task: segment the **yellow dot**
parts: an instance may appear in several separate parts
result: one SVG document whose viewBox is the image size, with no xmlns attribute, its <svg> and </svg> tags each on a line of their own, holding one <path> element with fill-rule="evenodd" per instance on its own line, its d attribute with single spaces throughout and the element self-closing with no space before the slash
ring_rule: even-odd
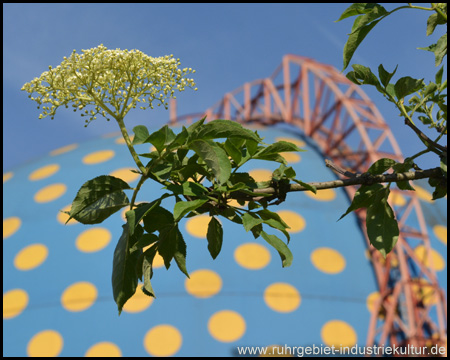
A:
<svg viewBox="0 0 450 360">
<path fill-rule="evenodd" d="M 140 175 L 129 170 L 132 170 L 130 169 L 136 170 L 133 168 L 123 168 L 114 171 L 109 174 L 110 175 L 119 178 L 128 183 L 132 182 L 138 179 Z"/>
<path fill-rule="evenodd" d="M 232 342 L 237 340 L 241 338 L 244 334 L 246 330 L 246 325 L 245 321 L 242 316 L 238 313 L 234 311 L 228 310 L 224 310 L 217 312 L 211 316 L 208 322 L 208 329 L 213 338 L 219 341 L 224 342 Z"/>
<path fill-rule="evenodd" d="M 447 227 L 445 226 L 440 225 L 436 225 L 433 227 L 433 231 L 435 235 L 439 240 L 445 244 L 447 244 Z"/>
<path fill-rule="evenodd" d="M 27 271 L 25 270 L 30 270 L 35 268 L 41 265 L 46 259 L 48 255 L 48 250 L 46 246 L 42 244 L 34 244 L 26 247 L 19 252 L 16 256 L 14 260 L 14 264 L 17 269 Z"/>
<path fill-rule="evenodd" d="M 428 252 L 427 249 L 422 245 L 420 245 L 415 248 L 414 252 L 418 258 L 421 263 L 430 268 L 432 268 L 436 271 L 442 271 L 445 267 L 445 262 L 441 255 L 437 252 L 431 248 Z M 430 261 L 430 256 L 431 258 L 431 264 Z"/>
<path fill-rule="evenodd" d="M 351 347 L 355 345 L 357 341 L 357 335 L 355 331 L 352 326 L 347 323 L 343 321 L 337 320 L 333 320 L 328 322 L 322 327 L 321 332 L 321 337 L 325 345 L 330 346 L 341 347 Z"/>
<path fill-rule="evenodd" d="M 66 185 L 59 183 L 55 183 L 57 184 L 52 184 L 45 187 L 40 190 L 35 194 L 34 199 L 37 203 L 44 203 L 53 201 L 64 195 L 67 189 Z"/>
<path fill-rule="evenodd" d="M 389 196 L 389 200 L 391 201 L 392 205 L 400 207 L 404 206 L 406 204 L 406 200 L 404 196 L 401 193 L 397 192 L 391 192 Z"/>
<path fill-rule="evenodd" d="M 82 162 L 89 165 L 96 164 L 108 161 L 109 160 L 115 155 L 114 151 L 110 150 L 103 150 L 101 151 L 97 151 L 83 157 Z"/>
<path fill-rule="evenodd" d="M 211 297 L 215 295 L 221 290 L 222 286 L 222 280 L 220 276 L 215 272 L 210 270 L 203 269 L 192 272 L 189 279 L 186 279 L 185 284 L 186 291 L 193 296 L 199 298 L 207 298 Z"/>
<path fill-rule="evenodd" d="M 76 240 L 76 245 L 77 249 L 83 252 L 95 252 L 101 250 L 106 247 L 109 243 L 112 237 L 110 231 L 105 228 L 99 227 L 86 230 L 79 235 Z"/>
<path fill-rule="evenodd" d="M 270 181 L 272 178 L 272 171 L 264 169 L 257 169 L 249 171 L 249 175 L 257 182 Z"/>
<path fill-rule="evenodd" d="M 65 289 L 61 297 L 61 301 L 62 305 L 66 310 L 76 312 L 83 311 L 92 306 L 97 298 L 97 291 L 96 287 L 92 284 L 88 282 L 78 282 L 70 286 Z"/>
<path fill-rule="evenodd" d="M 164 266 L 164 260 L 160 254 L 158 253 L 157 252 L 153 260 L 153 264 L 152 267 L 155 268 L 160 268 Z"/>
<path fill-rule="evenodd" d="M 274 283 L 266 288 L 264 295 L 264 300 L 268 307 L 275 311 L 284 313 L 291 312 L 297 309 L 301 302 L 301 298 L 299 293 L 296 288 L 289 284 L 285 283 Z"/>
<path fill-rule="evenodd" d="M 333 189 L 323 189 L 321 190 L 317 190 L 317 192 L 315 195 L 313 192 L 309 191 L 305 191 L 304 193 L 311 198 L 320 201 L 331 201 L 335 199 L 336 195 L 336 191 Z"/>
<path fill-rule="evenodd" d="M 368 295 L 366 302 L 367 309 L 372 313 L 374 311 L 375 311 L 377 305 L 380 298 L 380 293 L 377 291 L 375 291 Z"/>
<path fill-rule="evenodd" d="M 417 300 L 423 302 L 423 304 L 427 306 L 436 304 L 438 300 L 437 294 L 429 282 L 422 278 L 420 280 L 412 279 L 416 281 L 410 286 Z"/>
<path fill-rule="evenodd" d="M 15 317 L 21 314 L 28 305 L 29 298 L 27 292 L 21 289 L 14 289 L 7 292 L 3 295 L 3 319 L 10 319 Z"/>
<path fill-rule="evenodd" d="M 432 194 L 423 188 L 414 184 L 415 194 L 422 200 L 429 203 L 433 203 L 432 196 Z"/>
<path fill-rule="evenodd" d="M 259 270 L 265 267 L 270 263 L 271 257 L 270 253 L 265 246 L 256 243 L 248 243 L 238 246 L 234 253 L 234 257 L 236 262 L 241 266 L 247 269 L 252 270 Z"/>
<path fill-rule="evenodd" d="M 125 139 L 122 137 L 120 137 L 116 139 L 115 142 L 117 144 L 126 144 Z M 134 135 L 130 136 L 130 141 L 132 142 L 134 138 Z"/>
<path fill-rule="evenodd" d="M 45 166 L 38 169 L 32 172 L 29 176 L 29 180 L 34 181 L 43 179 L 51 176 L 57 172 L 60 168 L 60 166 L 56 164 L 51 164 L 46 166 Z"/>
<path fill-rule="evenodd" d="M 284 152 L 279 154 L 289 163 L 297 163 L 301 161 L 301 156 L 298 154 L 294 152 Z"/>
<path fill-rule="evenodd" d="M 62 224 L 66 226 L 66 222 L 69 217 L 70 216 L 65 213 L 61 211 L 70 211 L 71 207 L 71 204 L 69 204 L 59 211 L 58 210 L 57 217 L 57 221 Z M 78 224 L 78 220 L 77 222 L 73 217 L 67 224 L 68 225 Z"/>
<path fill-rule="evenodd" d="M 127 301 L 123 307 L 124 312 L 133 313 L 141 312 L 148 308 L 153 302 L 154 298 L 143 293 L 142 290 L 142 284 L 137 290 L 133 296 Z"/>
<path fill-rule="evenodd" d="M 59 355 L 63 347 L 63 337 L 57 331 L 51 330 L 45 330 L 36 334 L 32 338 L 28 343 L 27 348 L 27 352 L 28 356 L 33 357 L 55 357 Z"/>
<path fill-rule="evenodd" d="M 120 348 L 115 344 L 111 342 L 99 342 L 89 348 L 85 355 L 85 357 L 121 357 L 122 355 Z"/>
<path fill-rule="evenodd" d="M 21 225 L 21 221 L 20 218 L 13 216 L 15 217 L 10 217 L 3 220 L 3 239 L 5 239 L 11 236 L 17 232 Z"/>
<path fill-rule="evenodd" d="M 144 338 L 144 346 L 146 350 L 150 355 L 155 356 L 171 356 L 178 352 L 182 344 L 182 336 L 178 329 L 173 326 L 165 324 L 163 324 L 154 327 L 147 332 Z"/>
<path fill-rule="evenodd" d="M 238 207 L 242 208 L 246 206 L 248 202 L 245 202 L 244 205 L 240 205 L 237 200 L 233 199 L 231 200 L 229 200 L 228 199 L 227 204 L 231 206 Z"/>
<path fill-rule="evenodd" d="M 286 229 L 290 233 L 296 233 L 301 231 L 305 229 L 306 223 L 305 219 L 300 215 L 295 212 L 287 210 L 280 210 L 282 211 L 277 211 L 277 213 L 282 219 L 290 228 Z"/>
<path fill-rule="evenodd" d="M 185 226 L 188 233 L 193 236 L 199 238 L 206 238 L 207 231 L 209 223 L 211 219 L 210 216 L 206 215 L 201 215 L 197 216 L 188 219 Z"/>
<path fill-rule="evenodd" d="M 7 182 L 9 180 L 13 177 L 13 172 L 8 172 L 4 174 L 3 175 L 3 183 Z"/>
<path fill-rule="evenodd" d="M 78 144 L 72 144 L 54 150 L 50 152 L 50 154 L 51 156 L 60 155 L 60 154 L 68 152 L 73 150 L 77 148 L 78 146 Z"/>
<path fill-rule="evenodd" d="M 331 274 L 336 274 L 342 272 L 346 266 L 346 262 L 344 257 L 337 251 L 333 249 L 322 247 L 324 248 L 319 248 L 313 251 L 311 255 L 311 260 L 314 266 L 319 270 L 326 273 Z"/>
<path fill-rule="evenodd" d="M 300 148 L 302 148 L 306 147 L 306 143 L 303 141 L 298 139 L 287 137 L 278 137 L 274 140 L 279 141 L 285 141 L 290 142 L 296 145 Z"/>
</svg>

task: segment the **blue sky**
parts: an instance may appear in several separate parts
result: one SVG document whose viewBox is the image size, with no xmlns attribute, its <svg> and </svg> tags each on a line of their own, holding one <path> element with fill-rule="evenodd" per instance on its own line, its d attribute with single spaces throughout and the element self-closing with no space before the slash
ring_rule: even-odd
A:
<svg viewBox="0 0 450 360">
<path fill-rule="evenodd" d="M 81 115 L 61 108 L 54 120 L 47 118 L 40 120 L 36 103 L 29 100 L 26 93 L 20 91 L 21 86 L 47 70 L 49 65 L 56 66 L 75 49 L 79 51 L 103 44 L 108 48 L 137 49 L 153 57 L 172 54 L 181 60 L 181 66 L 196 68 L 195 78 L 199 91 L 187 91 L 177 96 L 179 114 L 201 112 L 216 103 L 224 93 L 234 90 L 245 82 L 270 76 L 281 62 L 283 55 L 290 53 L 309 57 L 342 69 L 342 51 L 353 22 L 353 18 L 334 23 L 349 4 L 3 4 L 3 172 L 44 156 L 56 148 L 98 137 L 118 130 L 117 125 L 100 118 L 85 128 Z M 425 37 L 426 21 L 431 12 L 406 9 L 396 13 L 379 23 L 358 50 L 352 62 L 368 66 L 375 70 L 381 63 L 389 71 L 399 64 L 397 75 L 434 80 L 434 54 L 415 49 L 433 44 L 445 30 L 439 28 L 431 37 Z M 411 136 L 411 130 L 405 127 L 394 106 L 371 88 L 364 86 L 363 90 L 370 96 L 390 126 L 405 155 L 412 155 L 422 149 L 420 141 Z M 169 119 L 168 111 L 133 111 L 126 117 L 129 130 L 140 124 L 160 126 Z M 418 164 L 426 167 L 439 166 L 436 159 L 424 156 Z M 397 4 L 385 4 L 387 10 L 393 9 Z"/>
</svg>

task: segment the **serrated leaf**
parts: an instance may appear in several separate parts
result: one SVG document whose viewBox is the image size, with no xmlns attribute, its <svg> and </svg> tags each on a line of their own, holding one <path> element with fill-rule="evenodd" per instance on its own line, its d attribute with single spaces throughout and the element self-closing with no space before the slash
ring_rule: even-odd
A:
<svg viewBox="0 0 450 360">
<path fill-rule="evenodd" d="M 143 278 L 144 278 L 142 289 L 143 293 L 147 295 L 155 298 L 154 291 L 151 284 L 151 279 L 153 275 L 153 262 L 157 251 L 157 247 L 153 246 L 145 252 L 142 267 Z"/>
<path fill-rule="evenodd" d="M 219 184 L 224 184 L 229 178 L 231 174 L 231 165 L 226 152 L 215 143 L 211 141 L 203 140 L 198 139 L 190 143 L 189 147 L 197 153 L 198 155 L 206 164 L 212 171 Z"/>
<path fill-rule="evenodd" d="M 247 232 L 257 225 L 263 223 L 263 219 L 260 218 L 256 215 L 252 213 L 244 213 L 241 218 L 244 228 Z"/>
<path fill-rule="evenodd" d="M 283 152 L 298 152 L 307 151 L 302 149 L 301 149 L 296 145 L 292 143 L 285 141 L 279 141 L 270 145 L 257 153 L 254 157 L 256 159 L 262 158 L 262 157 L 270 155 L 279 154 Z"/>
<path fill-rule="evenodd" d="M 367 233 L 371 244 L 386 258 L 386 256 L 393 248 L 398 240 L 399 232 L 397 221 L 395 218 L 394 213 L 387 201 L 389 194 L 389 188 L 385 188 L 384 190 L 377 193 L 374 200 L 367 209 L 366 221 Z"/>
<path fill-rule="evenodd" d="M 346 75 L 348 79 L 357 84 L 360 85 L 364 84 L 376 86 L 379 91 L 384 92 L 380 85 L 380 84 L 376 76 L 372 73 L 371 69 L 362 65 L 356 64 L 352 65 L 352 66 L 354 70 Z"/>
<path fill-rule="evenodd" d="M 160 232 L 158 244 L 158 252 L 164 260 L 164 262 L 166 269 L 169 269 L 171 260 L 175 257 L 177 264 L 180 269 L 185 275 L 189 277 L 185 267 L 186 245 L 178 228 L 179 227 L 175 225 Z"/>
<path fill-rule="evenodd" d="M 360 208 L 367 208 L 371 203 L 374 199 L 376 194 L 384 188 L 382 184 L 374 184 L 372 185 L 362 185 L 356 192 L 354 196 L 353 200 L 351 204 L 347 210 L 338 220 L 340 220 L 351 212 Z"/>
<path fill-rule="evenodd" d="M 135 134 L 134 138 L 132 142 L 132 145 L 136 145 L 144 143 L 145 141 L 149 136 L 149 132 L 146 126 L 140 125 L 137 126 L 132 129 Z"/>
<path fill-rule="evenodd" d="M 138 276 L 136 270 L 136 264 L 140 254 L 140 251 L 136 251 L 130 254 L 129 250 L 140 237 L 143 231 L 142 228 L 137 228 L 135 233 L 133 236 L 129 236 L 128 223 L 123 226 L 123 231 L 121 236 L 114 251 L 112 279 L 113 292 L 113 296 L 118 308 L 120 314 L 126 301 L 134 295 L 138 282 Z"/>
<path fill-rule="evenodd" d="M 70 219 L 74 218 L 79 222 L 85 224 L 95 224 L 100 223 L 113 214 L 125 206 L 129 205 L 129 199 L 122 190 L 131 188 L 127 183 L 120 179 L 109 175 L 102 175 L 86 182 L 82 185 L 72 203 L 71 209 L 69 212 L 69 217 L 66 222 L 67 223 Z"/>
<path fill-rule="evenodd" d="M 194 141 L 198 139 L 204 139 L 233 138 L 249 139 L 254 141 L 259 142 L 259 138 L 253 131 L 246 129 L 240 124 L 234 121 L 226 120 L 220 120 L 214 120 L 210 122 L 197 127 L 195 131 L 190 136 L 189 142 Z"/>
<path fill-rule="evenodd" d="M 178 222 L 183 216 L 192 211 L 196 209 L 206 203 L 209 200 L 206 198 L 204 199 L 198 199 L 190 201 L 180 201 L 175 204 L 174 209 L 174 217 L 176 222 Z"/>
<path fill-rule="evenodd" d="M 367 172 L 374 175 L 381 174 L 382 174 L 396 164 L 396 161 L 392 159 L 387 158 L 383 158 L 378 160 L 370 166 Z"/>
<path fill-rule="evenodd" d="M 174 226 L 174 218 L 172 213 L 158 204 L 157 206 L 151 208 L 146 211 L 144 217 L 143 215 L 144 228 L 148 233 L 152 233 L 156 231 L 162 231 L 167 228 Z"/>
<path fill-rule="evenodd" d="M 444 68 L 444 66 L 442 66 L 438 71 L 435 76 L 435 78 L 436 84 L 440 85 L 442 81 L 443 72 Z"/>
<path fill-rule="evenodd" d="M 223 241 L 223 230 L 221 225 L 219 221 L 213 216 L 212 216 L 210 221 L 208 225 L 207 233 L 208 249 L 213 259 L 215 259 L 220 253 Z"/>
<path fill-rule="evenodd" d="M 281 258 L 283 267 L 288 267 L 292 264 L 293 256 L 291 252 L 285 243 L 275 235 L 270 235 L 266 233 L 263 229 L 260 233 L 260 234 L 263 238 L 265 240 L 273 247 L 277 250 Z"/>
<path fill-rule="evenodd" d="M 175 184 L 172 184 L 166 187 L 169 190 L 175 193 L 176 194 L 180 194 L 190 196 L 200 196 L 205 194 L 209 191 L 202 185 L 197 183 L 186 181 L 179 185 Z"/>
<path fill-rule="evenodd" d="M 233 160 L 236 164 L 239 164 L 242 158 L 242 154 L 241 149 L 237 148 L 232 141 L 231 142 L 228 138 L 224 144 L 225 149 L 228 154 Z"/>
<path fill-rule="evenodd" d="M 389 82 L 395 73 L 398 67 L 398 65 L 397 65 L 392 73 L 390 73 L 384 69 L 383 65 L 381 64 L 380 63 L 378 70 L 379 77 L 382 85 L 385 87 L 389 84 Z"/>
<path fill-rule="evenodd" d="M 395 84 L 394 86 L 395 96 L 396 94 L 398 100 L 402 99 L 407 96 L 417 91 L 418 91 L 424 87 L 424 84 L 423 79 L 415 79 L 411 77 L 408 76 L 400 78 Z"/>
</svg>

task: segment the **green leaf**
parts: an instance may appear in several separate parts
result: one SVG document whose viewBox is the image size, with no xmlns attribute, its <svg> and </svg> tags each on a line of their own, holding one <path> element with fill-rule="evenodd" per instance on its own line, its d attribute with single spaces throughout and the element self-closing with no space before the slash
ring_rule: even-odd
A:
<svg viewBox="0 0 450 360">
<path fill-rule="evenodd" d="M 389 188 L 385 188 L 384 190 L 377 193 L 374 200 L 368 208 L 366 219 L 367 233 L 371 244 L 386 258 L 386 256 L 393 248 L 398 240 L 399 232 L 399 228 L 392 209 L 387 201 L 389 194 Z"/>
<path fill-rule="evenodd" d="M 169 269 L 172 258 L 174 258 L 180 270 L 189 278 L 188 272 L 187 274 L 185 259 L 186 259 L 186 245 L 183 238 L 178 226 L 173 226 L 167 229 L 166 229 L 160 233 L 158 245 L 158 251 L 164 260 L 164 262 L 166 269 Z"/>
<path fill-rule="evenodd" d="M 285 243 L 275 235 L 270 235 L 265 232 L 266 231 L 261 231 L 260 233 L 264 240 L 265 240 L 273 247 L 277 250 L 281 258 L 283 267 L 288 267 L 292 264 L 293 256 L 291 252 Z"/>
<path fill-rule="evenodd" d="M 370 168 L 366 171 L 369 173 L 373 175 L 382 174 L 396 164 L 396 161 L 392 159 L 387 158 L 384 158 L 380 159 L 370 166 Z"/>
<path fill-rule="evenodd" d="M 188 143 L 194 141 L 198 139 L 202 139 L 204 140 L 208 139 L 229 138 L 237 138 L 255 140 L 253 141 L 259 142 L 259 138 L 253 131 L 243 128 L 242 125 L 234 121 L 226 120 L 213 120 L 213 121 L 198 127 L 191 135 Z"/>
<path fill-rule="evenodd" d="M 339 19 L 334 22 L 338 22 L 346 18 L 357 15 L 363 14 L 367 14 L 367 13 L 372 11 L 372 10 L 376 4 L 374 3 L 354 3 L 343 12 Z"/>
<path fill-rule="evenodd" d="M 265 209 L 257 212 L 264 221 L 264 223 L 282 232 L 286 237 L 289 244 L 290 238 L 290 236 L 286 229 L 290 228 L 282 219 L 277 213 Z"/>
<path fill-rule="evenodd" d="M 395 73 L 398 67 L 398 65 L 397 65 L 392 73 L 390 73 L 384 69 L 383 65 L 381 63 L 378 68 L 378 72 L 380 80 L 383 86 L 386 87 L 389 83 L 389 82 Z"/>
<path fill-rule="evenodd" d="M 436 84 L 440 85 L 442 83 L 442 79 L 444 67 L 443 65 L 438 71 L 435 76 L 435 78 Z"/>
<path fill-rule="evenodd" d="M 261 219 L 256 215 L 252 213 L 244 213 L 241 218 L 244 228 L 247 232 L 257 225 L 263 223 L 263 220 Z"/>
<path fill-rule="evenodd" d="M 206 119 L 206 116 L 204 116 L 204 117 L 192 124 L 187 128 L 188 133 L 191 134 L 195 132 L 198 127 L 202 126 Z"/>
<path fill-rule="evenodd" d="M 376 194 L 383 190 L 384 186 L 380 184 L 375 184 L 371 185 L 362 185 L 357 191 L 354 196 L 353 200 L 351 204 L 345 213 L 340 217 L 338 221 L 340 220 L 351 212 L 360 208 L 366 208 L 370 206 L 371 202 L 373 202 Z"/>
<path fill-rule="evenodd" d="M 354 71 L 350 72 L 346 75 L 348 79 L 357 84 L 358 85 L 366 84 L 376 86 L 379 91 L 383 93 L 384 91 L 381 86 L 376 76 L 372 72 L 370 68 L 358 64 L 354 64 L 353 67 Z"/>
<path fill-rule="evenodd" d="M 157 246 L 153 246 L 147 250 L 144 254 L 144 257 L 142 266 L 142 270 L 144 279 L 143 283 L 142 290 L 146 295 L 150 296 L 155 297 L 154 291 L 151 284 L 151 279 L 153 275 L 153 261 L 157 251 Z"/>
<path fill-rule="evenodd" d="M 409 95 L 417 91 L 418 91 L 424 87 L 424 84 L 423 79 L 415 79 L 408 76 L 407 77 L 403 77 L 398 80 L 394 86 L 395 93 L 397 97 L 398 101 Z"/>
<path fill-rule="evenodd" d="M 242 158 L 242 154 L 241 149 L 238 149 L 230 139 L 227 139 L 225 143 L 224 144 L 225 149 L 228 154 L 233 160 L 236 164 L 239 164 Z"/>
<path fill-rule="evenodd" d="M 358 47 L 367 35 L 371 30 L 381 19 L 368 23 L 372 20 L 366 15 L 357 17 L 355 21 L 353 26 L 352 31 L 344 47 L 343 64 L 343 71 L 347 68 L 352 58 L 354 53 Z M 357 29 L 356 31 L 353 29 Z"/>
<path fill-rule="evenodd" d="M 219 221 L 213 216 L 212 216 L 210 221 L 208 225 L 207 236 L 208 245 L 208 249 L 213 259 L 215 259 L 218 255 L 220 253 L 223 241 L 223 230 L 221 225 Z"/>
<path fill-rule="evenodd" d="M 229 178 L 231 174 L 231 165 L 226 152 L 215 143 L 211 141 L 203 140 L 195 140 L 189 145 L 190 149 L 194 150 L 198 155 L 207 165 L 212 171 L 219 184 L 224 184 Z"/>
<path fill-rule="evenodd" d="M 446 19 L 442 17 L 439 13 L 434 13 L 428 18 L 427 23 L 427 29 L 426 34 L 427 36 L 431 35 L 434 31 L 437 25 L 442 25 L 447 23 Z"/>
<path fill-rule="evenodd" d="M 296 145 L 292 143 L 285 141 L 279 141 L 277 142 L 272 144 L 265 148 L 261 151 L 257 152 L 254 156 L 255 159 L 259 159 L 269 155 L 273 155 L 278 154 L 284 152 L 296 152 L 307 151 L 302 149 L 301 149 Z"/>
<path fill-rule="evenodd" d="M 408 159 L 405 159 L 404 163 L 397 163 L 393 166 L 393 170 L 397 173 L 407 172 L 408 171 L 412 168 L 414 167 L 414 162 Z M 406 181 L 400 181 L 396 182 L 397 187 L 402 190 L 406 190 L 415 191 L 415 190 L 411 185 L 409 181 L 405 180 Z"/>
<path fill-rule="evenodd" d="M 169 127 L 170 126 L 166 125 L 162 127 L 162 128 L 155 132 L 149 135 L 147 139 L 146 138 L 145 143 L 150 143 L 155 146 L 155 147 L 160 154 L 163 150 L 164 150 L 165 146 L 170 144 L 176 137 L 174 133 Z"/>
<path fill-rule="evenodd" d="M 188 181 L 184 181 L 181 185 L 172 184 L 166 187 L 169 190 L 175 193 L 176 194 L 180 194 L 190 196 L 200 196 L 205 194 L 209 191 L 203 185 L 196 183 Z"/>
<path fill-rule="evenodd" d="M 113 214 L 125 206 L 129 205 L 129 199 L 122 190 L 131 188 L 127 183 L 120 179 L 109 175 L 102 175 L 86 182 L 81 187 L 72 203 L 71 209 L 68 213 L 69 217 L 66 222 L 73 218 L 84 224 L 95 224 L 100 223 Z"/>
<path fill-rule="evenodd" d="M 138 240 L 130 249 L 130 253 L 148 246 L 158 241 L 159 237 L 155 234 L 143 234 Z"/>
<path fill-rule="evenodd" d="M 191 211 L 192 211 L 206 203 L 209 200 L 206 198 L 204 199 L 200 199 L 189 201 L 180 201 L 175 204 L 174 209 L 174 217 L 176 222 L 177 222 L 185 215 Z"/>
<path fill-rule="evenodd" d="M 440 37 L 433 52 L 434 52 L 435 56 L 435 66 L 439 66 L 442 62 L 444 57 L 447 53 L 447 33 Z"/>
<path fill-rule="evenodd" d="M 146 212 L 143 218 L 144 228 L 148 233 L 152 233 L 156 231 L 162 231 L 167 228 L 174 226 L 175 221 L 172 213 L 166 209 L 158 205 L 158 206 L 153 207 Z"/>
<path fill-rule="evenodd" d="M 123 231 L 114 252 L 112 277 L 113 293 L 114 299 L 118 307 L 119 312 L 119 316 L 124 305 L 128 299 L 134 295 L 138 282 L 138 278 L 136 270 L 136 264 L 141 251 L 136 251 L 130 254 L 129 250 L 143 234 L 143 229 L 138 227 L 134 236 L 130 237 L 127 223 L 121 227 L 123 227 Z"/>
<path fill-rule="evenodd" d="M 132 140 L 132 145 L 136 145 L 144 143 L 149 136 L 149 132 L 146 126 L 140 125 L 137 126 L 132 129 L 135 134 L 133 141 Z"/>
<path fill-rule="evenodd" d="M 295 179 L 293 179 L 291 180 L 306 188 L 311 191 L 315 194 L 317 193 L 317 190 L 315 186 L 309 184 L 302 181 Z"/>
</svg>

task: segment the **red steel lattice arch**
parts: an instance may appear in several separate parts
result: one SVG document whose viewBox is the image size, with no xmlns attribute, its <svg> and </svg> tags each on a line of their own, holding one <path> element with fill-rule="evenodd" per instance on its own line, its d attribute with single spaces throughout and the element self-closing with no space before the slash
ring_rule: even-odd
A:
<svg viewBox="0 0 450 360">
<path fill-rule="evenodd" d="M 386 157 L 403 162 L 402 153 L 390 129 L 375 106 L 363 91 L 332 66 L 321 64 L 312 59 L 287 54 L 271 77 L 246 83 L 234 91 L 225 94 L 219 102 L 202 113 L 177 117 L 175 100 L 171 102 L 170 123 L 191 122 L 205 115 L 208 121 L 220 118 L 234 120 L 244 124 L 274 125 L 284 123 L 297 127 L 318 144 L 324 156 L 341 166 L 360 172 L 366 171 L 371 164 L 381 158 Z M 356 215 L 363 230 L 379 288 L 380 296 L 371 316 L 366 345 L 380 344 L 427 346 L 432 336 L 433 344 L 446 346 L 446 326 L 447 314 L 445 293 L 439 286 L 433 264 L 430 242 L 421 206 L 415 192 L 401 192 L 407 203 L 396 211 L 396 217 L 399 223 L 400 235 L 395 249 L 384 259 L 369 243 L 365 228 L 365 210 L 356 211 Z M 425 249 L 425 259 L 419 258 L 415 250 L 419 245 Z M 357 187 L 346 187 L 348 194 L 352 199 Z M 413 217 L 419 228 L 411 227 L 407 221 Z M 433 307 L 437 315 L 437 321 L 430 316 Z M 425 296 L 433 296 L 434 300 L 425 299 Z M 411 271 L 413 267 L 417 270 L 417 276 Z"/>
</svg>

